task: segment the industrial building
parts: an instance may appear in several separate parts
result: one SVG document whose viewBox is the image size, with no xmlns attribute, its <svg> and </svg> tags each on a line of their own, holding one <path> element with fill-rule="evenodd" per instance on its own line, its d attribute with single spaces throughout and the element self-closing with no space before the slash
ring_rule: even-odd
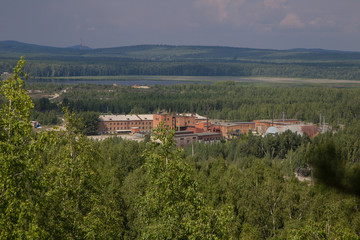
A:
<svg viewBox="0 0 360 240">
<path fill-rule="evenodd" d="M 99 123 L 98 132 L 101 134 L 105 134 L 126 133 L 130 133 L 132 128 L 136 128 L 140 131 L 137 132 L 151 132 L 153 121 L 153 114 L 134 114 L 132 115 L 99 115 Z"/>
<path fill-rule="evenodd" d="M 311 137 L 316 136 L 319 132 L 317 125 L 307 124 L 303 124 L 297 119 L 254 120 L 253 122 L 218 122 L 212 123 L 205 117 L 195 114 L 173 114 L 160 112 L 155 114 L 112 115 L 100 115 L 99 120 L 99 126 L 98 130 L 100 134 L 109 134 L 130 133 L 139 135 L 143 135 L 149 133 L 161 123 L 171 129 L 176 130 L 175 137 L 176 145 L 182 147 L 198 141 L 208 143 L 218 142 L 222 139 L 230 139 L 237 136 L 251 132 L 255 134 L 264 135 L 273 134 L 280 134 L 288 130 L 295 132 L 301 135 L 306 134 Z"/>
<path fill-rule="evenodd" d="M 305 134 L 312 138 L 316 136 L 319 133 L 318 128 L 316 125 L 304 125 L 298 124 L 300 125 L 288 125 L 276 126 L 272 126 L 266 129 L 265 136 L 271 134 L 271 135 L 280 134 L 288 130 L 292 132 L 296 133 L 302 136 Z"/>
<path fill-rule="evenodd" d="M 299 125 L 300 123 L 300 121 L 296 119 L 276 119 L 272 120 L 254 120 L 255 124 L 255 131 L 259 134 L 264 135 L 268 128 L 272 126 L 278 126 L 295 125 Z"/>
<path fill-rule="evenodd" d="M 191 131 L 178 131 L 180 132 L 175 132 L 175 137 L 176 145 L 179 147 L 184 147 L 191 144 L 195 142 L 212 143 L 216 143 L 221 141 L 222 138 L 221 133 L 206 132 L 198 133 L 194 133 Z"/>
<path fill-rule="evenodd" d="M 238 136 L 241 134 L 248 134 L 249 131 L 254 131 L 255 129 L 255 122 L 214 122 L 216 123 L 212 124 L 210 128 L 211 132 L 216 132 L 221 133 L 222 137 L 226 138 L 230 138 L 234 136 Z"/>
</svg>

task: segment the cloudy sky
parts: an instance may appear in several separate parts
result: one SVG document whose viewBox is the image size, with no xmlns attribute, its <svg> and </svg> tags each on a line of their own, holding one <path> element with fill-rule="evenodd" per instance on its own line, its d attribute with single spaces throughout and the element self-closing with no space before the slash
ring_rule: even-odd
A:
<svg viewBox="0 0 360 240">
<path fill-rule="evenodd" d="M 0 40 L 14 40 L 36 44 L 61 47 L 65 47 L 79 44 L 81 38 L 84 45 L 96 48 L 145 44 L 198 45 L 208 45 L 276 49 L 305 48 L 318 48 L 355 51 L 360 51 L 360 0 L 0 0 Z"/>
</svg>

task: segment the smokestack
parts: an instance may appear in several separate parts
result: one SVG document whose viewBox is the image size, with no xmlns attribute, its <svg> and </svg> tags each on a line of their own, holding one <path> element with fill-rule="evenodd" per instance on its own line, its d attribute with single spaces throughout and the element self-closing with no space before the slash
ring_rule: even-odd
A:
<svg viewBox="0 0 360 240">
<path fill-rule="evenodd" d="M 208 97 L 207 100 L 207 111 L 206 115 L 207 123 L 207 127 L 206 131 L 208 131 L 209 128 L 208 123 L 208 112 L 209 108 L 208 101 Z"/>
</svg>

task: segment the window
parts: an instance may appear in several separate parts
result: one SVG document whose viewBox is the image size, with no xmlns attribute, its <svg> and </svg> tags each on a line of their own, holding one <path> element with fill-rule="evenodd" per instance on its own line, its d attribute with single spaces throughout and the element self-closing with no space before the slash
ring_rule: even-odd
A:
<svg viewBox="0 0 360 240">
<path fill-rule="evenodd" d="M 180 138 L 180 140 L 184 140 L 184 138 Z"/>
<path fill-rule="evenodd" d="M 117 125 L 119 125 L 119 122 L 117 122 Z"/>
</svg>

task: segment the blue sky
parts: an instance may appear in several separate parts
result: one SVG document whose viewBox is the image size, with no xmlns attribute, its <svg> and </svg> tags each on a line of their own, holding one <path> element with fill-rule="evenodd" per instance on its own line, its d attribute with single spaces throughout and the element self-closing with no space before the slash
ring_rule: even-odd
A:
<svg viewBox="0 0 360 240">
<path fill-rule="evenodd" d="M 355 51 L 360 51 L 360 0 L 30 0 L 0 0 L 0 40 L 13 40 L 42 45 L 65 47 L 79 44 L 81 38 L 84 45 L 96 48 L 148 44 L 193 45 L 208 45 L 276 49 L 305 48 L 318 48 Z"/>
</svg>

